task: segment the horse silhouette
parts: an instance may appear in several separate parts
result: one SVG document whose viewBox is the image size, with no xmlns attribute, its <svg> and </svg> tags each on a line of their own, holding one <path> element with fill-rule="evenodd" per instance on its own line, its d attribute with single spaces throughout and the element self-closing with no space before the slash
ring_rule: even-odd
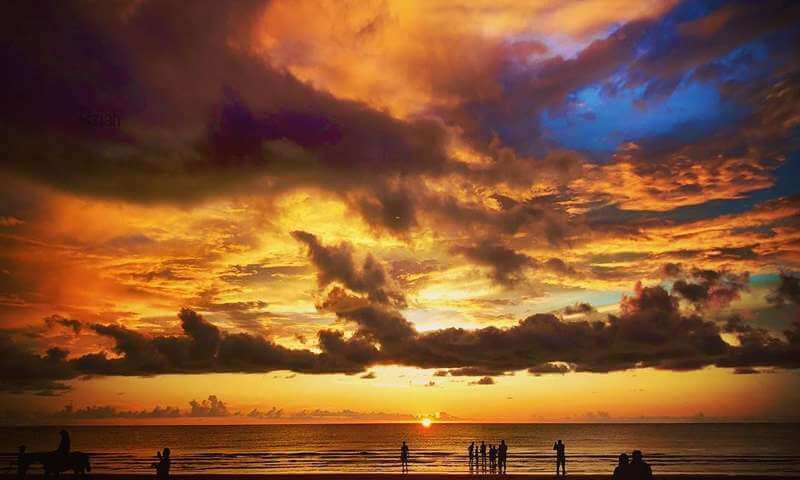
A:
<svg viewBox="0 0 800 480">
<path fill-rule="evenodd" d="M 52 474 L 58 476 L 59 473 L 72 470 L 76 476 L 86 477 L 86 473 L 91 471 L 91 468 L 88 454 L 81 452 L 72 452 L 65 454 L 58 452 L 36 452 L 34 453 L 24 453 L 19 456 L 18 469 L 19 476 L 23 477 L 31 465 L 39 463 L 43 466 L 44 472 L 44 477 L 47 478 Z"/>
</svg>

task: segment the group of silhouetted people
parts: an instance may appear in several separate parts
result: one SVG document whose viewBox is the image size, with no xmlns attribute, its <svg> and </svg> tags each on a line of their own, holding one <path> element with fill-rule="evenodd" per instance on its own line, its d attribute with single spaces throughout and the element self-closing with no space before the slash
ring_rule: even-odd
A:
<svg viewBox="0 0 800 480">
<path fill-rule="evenodd" d="M 499 445 L 488 445 L 484 442 L 480 442 L 479 447 L 475 441 L 469 445 L 468 449 L 469 468 L 471 473 L 488 472 L 502 474 L 506 474 L 508 447 L 505 440 L 501 440 Z"/>
<path fill-rule="evenodd" d="M 470 473 L 490 473 L 505 474 L 507 470 L 507 461 L 508 447 L 504 439 L 497 445 L 488 445 L 484 442 L 471 442 L 467 449 Z M 632 459 L 624 453 L 619 456 L 619 463 L 614 471 L 612 480 L 652 480 L 652 469 L 643 459 L 643 453 L 639 450 L 634 450 L 631 455 Z M 566 476 L 566 446 L 560 438 L 552 445 L 556 455 L 556 476 Z M 403 440 L 400 457 L 402 473 L 409 473 L 409 447 Z"/>
<path fill-rule="evenodd" d="M 59 446 L 55 452 L 27 453 L 24 445 L 19 447 L 18 462 L 19 467 L 18 474 L 23 477 L 31 463 L 41 462 L 45 470 L 45 475 L 70 469 L 82 474 L 90 470 L 88 455 L 80 452 L 72 452 L 69 433 L 61 429 Z M 488 473 L 506 474 L 508 447 L 504 439 L 497 445 L 488 445 L 484 442 L 473 442 L 467 447 L 470 473 Z M 612 480 L 652 480 L 652 469 L 644 460 L 641 450 L 634 450 L 630 457 L 625 453 L 619 454 L 619 462 L 613 473 Z M 169 447 L 156 453 L 158 461 L 151 465 L 156 471 L 156 478 L 162 480 L 169 479 L 171 463 Z M 556 453 L 556 475 L 566 475 L 566 448 L 564 442 L 559 439 L 553 445 L 553 449 Z M 401 469 L 402 473 L 409 473 L 409 446 L 403 440 L 400 451 Z"/>
</svg>

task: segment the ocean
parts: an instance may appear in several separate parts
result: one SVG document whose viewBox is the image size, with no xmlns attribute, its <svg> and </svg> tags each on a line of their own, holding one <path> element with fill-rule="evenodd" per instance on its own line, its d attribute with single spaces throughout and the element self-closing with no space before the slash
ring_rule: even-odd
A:
<svg viewBox="0 0 800 480">
<path fill-rule="evenodd" d="M 468 473 L 467 448 L 471 440 L 496 444 L 503 438 L 509 446 L 508 473 L 550 473 L 554 472 L 553 441 L 562 438 L 566 445 L 568 473 L 611 473 L 619 453 L 640 449 L 656 473 L 791 474 L 800 474 L 800 424 L 709 424 L 434 424 L 429 429 L 415 424 L 168 426 L 74 426 L 69 428 L 73 450 L 91 453 L 92 472 L 111 473 L 153 473 L 151 466 L 158 448 L 171 447 L 173 459 L 173 473 L 246 473 L 399 472 L 399 448 L 402 441 L 407 441 L 411 450 L 411 473 L 433 472 Z M 54 450 L 58 444 L 58 427 L 0 427 L 0 462 L 7 466 L 14 459 L 17 446 L 25 443 L 30 451 Z"/>
</svg>

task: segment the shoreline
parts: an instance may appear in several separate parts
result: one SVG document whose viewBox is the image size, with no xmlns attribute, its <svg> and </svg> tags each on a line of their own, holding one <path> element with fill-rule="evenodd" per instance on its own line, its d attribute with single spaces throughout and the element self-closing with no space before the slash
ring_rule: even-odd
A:
<svg viewBox="0 0 800 480">
<path fill-rule="evenodd" d="M 367 480 L 371 479 L 384 480 L 398 480 L 411 477 L 415 480 L 465 480 L 479 478 L 483 479 L 494 478 L 512 478 L 516 480 L 537 480 L 563 478 L 550 474 L 509 474 L 505 475 L 489 474 L 441 473 L 410 473 L 406 474 L 394 473 L 281 473 L 249 474 L 215 474 L 174 474 L 169 476 L 178 480 L 199 480 L 203 479 L 222 480 L 256 480 L 260 479 L 271 480 Z M 785 480 L 796 479 L 800 480 L 800 475 L 782 474 L 662 474 L 655 473 L 654 478 L 660 480 L 686 480 L 690 479 L 703 480 L 761 480 L 778 479 Z M 155 474 L 91 473 L 87 476 L 93 480 L 118 480 L 127 479 L 136 480 L 155 479 Z M 581 480 L 610 480 L 611 474 L 569 474 L 567 478 L 575 478 Z M 0 474 L 0 480 L 9 480 L 17 478 L 16 474 Z M 43 474 L 29 474 L 24 478 L 43 478 Z M 68 478 L 74 478 L 70 472 L 64 472 Z"/>
</svg>

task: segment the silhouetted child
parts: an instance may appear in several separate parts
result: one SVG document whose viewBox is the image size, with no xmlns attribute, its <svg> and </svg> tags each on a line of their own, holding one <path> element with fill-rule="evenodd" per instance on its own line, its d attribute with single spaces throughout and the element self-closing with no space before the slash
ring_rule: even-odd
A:
<svg viewBox="0 0 800 480">
<path fill-rule="evenodd" d="M 400 454 L 401 462 L 401 473 L 408 473 L 409 455 L 409 448 L 404 440 L 401 447 L 401 456 Z"/>
<path fill-rule="evenodd" d="M 566 462 L 565 449 L 565 445 L 560 438 L 554 445 L 552 449 L 556 451 L 556 475 L 558 476 L 561 469 L 562 474 L 566 476 L 566 468 L 565 466 Z"/>
<path fill-rule="evenodd" d="M 652 471 L 650 466 L 643 460 L 643 456 L 641 450 L 634 450 L 632 453 L 632 460 L 627 468 L 628 476 L 628 480 L 652 480 Z"/>
<path fill-rule="evenodd" d="M 629 458 L 627 454 L 623 453 L 624 454 L 619 455 L 618 465 L 614 470 L 612 478 L 614 480 L 628 480 L 629 476 Z"/>
<path fill-rule="evenodd" d="M 152 465 L 156 470 L 156 475 L 157 479 L 168 479 L 171 465 L 170 454 L 171 453 L 169 448 L 164 448 L 163 452 L 157 452 L 157 456 L 159 460 L 157 463 L 153 463 Z"/>
</svg>

